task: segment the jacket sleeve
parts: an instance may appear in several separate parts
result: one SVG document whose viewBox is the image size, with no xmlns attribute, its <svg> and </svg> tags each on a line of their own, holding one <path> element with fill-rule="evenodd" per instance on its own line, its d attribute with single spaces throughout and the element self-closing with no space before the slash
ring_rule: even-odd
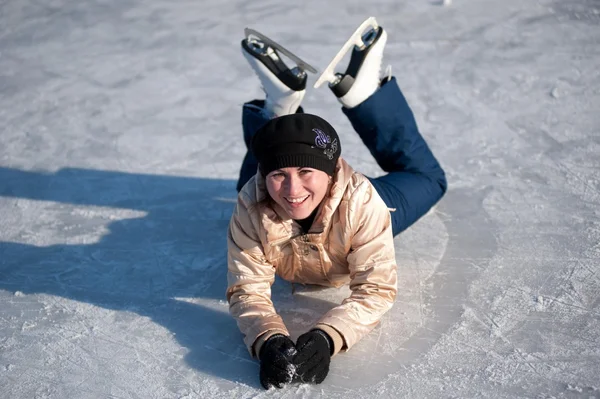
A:
<svg viewBox="0 0 600 399">
<path fill-rule="evenodd" d="M 351 251 L 347 257 L 349 265 L 351 295 L 338 306 L 327 312 L 315 326 L 329 332 L 332 327 L 342 338 L 341 348 L 335 343 L 334 354 L 341 350 L 348 350 L 378 324 L 381 318 L 393 305 L 397 291 L 397 272 L 390 215 L 389 210 L 370 182 L 364 181 L 353 195 L 349 204 L 349 226 L 353 232 L 351 243 Z"/>
<path fill-rule="evenodd" d="M 260 240 L 254 228 L 247 207 L 239 196 L 238 201 L 231 219 L 228 231 L 228 286 L 226 294 L 229 305 L 230 314 L 236 319 L 239 328 L 244 337 L 244 341 L 251 355 L 257 357 L 260 349 L 258 346 L 274 333 L 289 334 L 280 316 L 276 313 L 271 298 L 271 289 L 275 276 L 275 267 L 266 261 Z"/>
</svg>

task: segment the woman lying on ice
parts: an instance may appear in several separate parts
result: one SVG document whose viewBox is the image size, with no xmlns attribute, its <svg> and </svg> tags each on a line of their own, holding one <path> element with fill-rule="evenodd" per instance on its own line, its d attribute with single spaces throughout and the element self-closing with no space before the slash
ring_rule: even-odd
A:
<svg viewBox="0 0 600 399">
<path fill-rule="evenodd" d="M 260 79 L 266 94 L 266 101 L 253 101 L 243 106 L 243 132 L 248 151 L 241 168 L 238 200 L 230 222 L 228 234 L 228 299 L 231 313 L 237 322 L 251 355 L 260 359 L 260 381 L 264 388 L 277 387 L 296 381 L 320 384 L 327 376 L 331 357 L 348 350 L 375 327 L 394 302 L 397 290 L 397 277 L 393 238 L 425 214 L 442 196 L 446 189 L 445 175 L 419 132 L 411 111 L 394 78 L 379 79 L 380 66 L 387 35 L 379 26 L 357 72 L 348 71 L 356 78 L 345 93 L 337 92 L 344 113 L 379 165 L 387 174 L 377 178 L 366 177 L 355 170 L 341 157 L 342 145 L 336 129 L 320 117 L 304 113 L 299 106 L 305 92 L 306 74 L 275 74 L 281 63 L 270 64 L 261 60 L 261 55 L 251 49 L 247 39 L 242 42 L 243 52 Z M 294 343 L 271 300 L 271 288 L 276 274 L 289 282 L 334 287 L 349 284 L 351 295 L 327 313 Z M 336 94 L 336 85 L 329 85 Z"/>
</svg>

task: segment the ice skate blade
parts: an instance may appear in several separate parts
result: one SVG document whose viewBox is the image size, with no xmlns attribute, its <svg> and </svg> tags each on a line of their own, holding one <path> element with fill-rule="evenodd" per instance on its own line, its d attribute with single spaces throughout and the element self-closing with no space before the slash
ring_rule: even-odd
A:
<svg viewBox="0 0 600 399">
<path fill-rule="evenodd" d="M 314 84 L 314 88 L 318 88 L 325 82 L 332 84 L 336 83 L 337 78 L 335 73 L 335 69 L 339 63 L 350 50 L 357 46 L 361 48 L 365 46 L 362 40 L 363 33 L 369 28 L 376 30 L 379 27 L 376 21 L 375 17 L 369 17 L 359 26 L 335 56 Z"/>
<path fill-rule="evenodd" d="M 283 91 L 290 89 L 294 91 L 304 90 L 306 88 L 307 74 L 304 70 L 297 66 L 290 69 L 281 58 L 277 50 L 262 42 L 252 37 L 241 41 L 242 53 L 261 80 L 265 90 L 269 87 L 271 83 L 277 86 L 276 80 L 288 88 L 279 88 L 278 90 Z"/>
<path fill-rule="evenodd" d="M 296 63 L 297 67 L 304 71 L 308 71 L 312 73 L 318 73 L 317 69 L 284 47 L 263 34 L 253 29 L 249 28 L 245 28 L 244 31 L 245 36 L 248 41 L 253 38 L 255 38 L 261 42 L 286 56 Z"/>
</svg>

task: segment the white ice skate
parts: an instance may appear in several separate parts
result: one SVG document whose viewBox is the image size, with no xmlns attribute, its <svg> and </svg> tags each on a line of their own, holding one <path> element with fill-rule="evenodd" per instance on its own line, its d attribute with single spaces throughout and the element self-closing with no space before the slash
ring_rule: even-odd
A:
<svg viewBox="0 0 600 399">
<path fill-rule="evenodd" d="M 326 82 L 339 100 L 346 108 L 352 108 L 364 101 L 376 91 L 380 84 L 380 73 L 384 48 L 387 40 L 387 34 L 383 28 L 378 25 L 374 17 L 370 17 L 362 23 L 343 46 L 317 80 L 313 87 L 317 88 Z M 350 61 L 345 72 L 335 72 L 336 67 L 350 50 L 352 50 Z"/>
<path fill-rule="evenodd" d="M 270 117 L 280 116 L 295 113 L 300 105 L 305 93 L 307 78 L 306 71 L 317 72 L 313 67 L 280 45 L 254 29 L 245 28 L 245 39 L 241 41 L 242 52 L 249 63 L 260 79 L 263 89 L 266 95 L 265 108 Z M 297 64 L 290 69 L 282 59 L 280 53 Z"/>
</svg>

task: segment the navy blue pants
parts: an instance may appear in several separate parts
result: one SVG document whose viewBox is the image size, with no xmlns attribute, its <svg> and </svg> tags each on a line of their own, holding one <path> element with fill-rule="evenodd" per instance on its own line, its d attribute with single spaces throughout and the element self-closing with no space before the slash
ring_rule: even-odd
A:
<svg viewBox="0 0 600 399">
<path fill-rule="evenodd" d="M 381 86 L 372 96 L 354 108 L 350 109 L 342 108 L 354 128 L 379 165 L 387 174 L 377 178 L 369 178 L 375 188 L 388 207 L 397 209 L 391 214 L 392 220 L 393 234 L 397 235 L 411 225 L 427 212 L 443 195 L 447 188 L 445 173 L 432 153 L 419 131 L 412 112 L 397 84 L 396 79 L 392 78 Z M 242 121 L 245 142 L 248 149 L 255 131 L 269 120 L 262 111 L 263 101 L 256 100 L 244 105 Z M 258 164 L 252 153 L 248 151 L 243 161 L 237 186 L 238 192 L 256 172 Z"/>
</svg>

